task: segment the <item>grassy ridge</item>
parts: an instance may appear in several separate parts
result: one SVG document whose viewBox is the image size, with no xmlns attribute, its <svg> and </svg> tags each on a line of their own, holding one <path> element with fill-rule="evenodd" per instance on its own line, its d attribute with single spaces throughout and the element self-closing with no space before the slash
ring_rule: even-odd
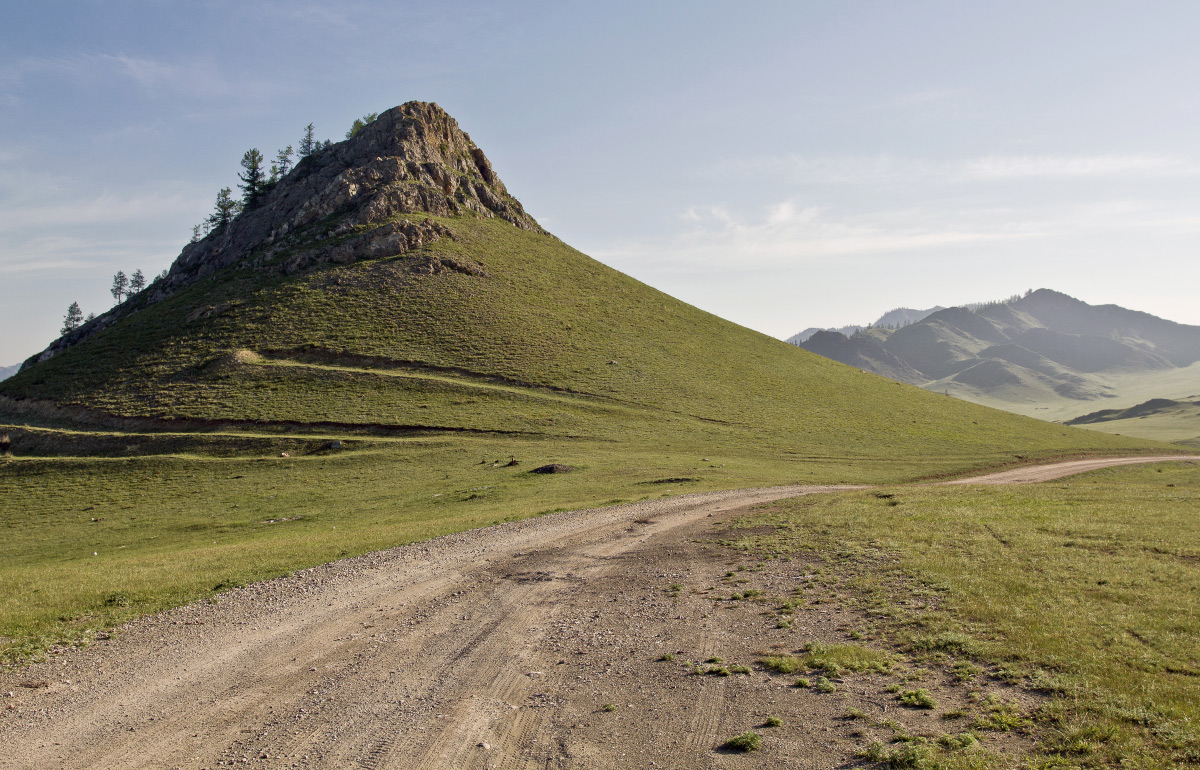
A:
<svg viewBox="0 0 1200 770">
<path fill-rule="evenodd" d="M 521 231 L 499 220 L 460 218 L 443 221 L 455 234 L 416 254 L 333 267 L 294 277 L 260 269 L 226 270 L 2 384 L 0 393 L 20 398 L 39 398 L 128 416 L 309 422 L 372 423 L 529 432 L 552 436 L 632 434 L 667 443 L 707 439 L 801 453 L 924 454 L 989 452 L 1001 446 L 1015 453 L 1129 449 L 1136 445 L 1120 438 L 1080 432 L 987 410 L 851 369 L 711 316 L 591 260 L 549 236 Z M 431 258 L 481 266 L 487 275 L 421 271 Z M 255 361 L 258 354 L 296 360 L 297 352 L 323 355 L 325 369 Z M 449 368 L 461 373 L 459 382 L 392 375 L 404 364 L 428 372 Z M 547 402 L 546 387 L 581 395 L 574 403 Z M 518 384 L 525 392 L 484 388 L 490 378 Z M 362 356 L 373 357 L 375 372 L 360 365 Z"/>
<path fill-rule="evenodd" d="M 742 522 L 747 527 L 776 524 L 776 533 L 747 539 L 742 545 L 777 553 L 808 551 L 825 559 L 843 578 L 852 599 L 878 620 L 876 632 L 910 651 L 930 651 L 930 660 L 947 668 L 970 661 L 986 664 L 992 674 L 1053 698 L 1035 714 L 1042 755 L 1034 767 L 1171 767 L 1200 760 L 1200 664 L 1195 643 L 1200 633 L 1200 473 L 1195 462 L 1100 471 L 1050 484 L 1010 488 L 898 488 L 782 502 Z"/>
</svg>

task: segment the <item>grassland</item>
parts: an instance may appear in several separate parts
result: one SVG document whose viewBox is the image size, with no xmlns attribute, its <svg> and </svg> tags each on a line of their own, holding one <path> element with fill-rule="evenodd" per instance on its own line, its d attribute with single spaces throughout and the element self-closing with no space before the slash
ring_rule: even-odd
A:
<svg viewBox="0 0 1200 770">
<path fill-rule="evenodd" d="M 895 488 L 798 499 L 768 506 L 740 523 L 745 528 L 775 527 L 772 533 L 750 535 L 732 545 L 768 555 L 805 553 L 819 557 L 846 600 L 872 617 L 870 632 L 876 639 L 945 670 L 985 670 L 987 676 L 1015 683 L 1045 699 L 1039 709 L 1005 716 L 1011 723 L 1031 722 L 1040 744 L 1028 763 L 1034 767 L 1175 767 L 1200 762 L 1200 669 L 1196 641 L 1200 634 L 1200 463 L 1183 463 L 1101 471 L 1054 483 L 1027 487 Z"/>
<path fill-rule="evenodd" d="M 1041 419 L 1062 422 L 1099 409 L 1125 409 L 1154 398 L 1166 398 L 1179 400 L 1200 397 L 1200 362 L 1174 369 L 1151 371 L 1094 373 L 1087 376 L 1115 395 L 1111 397 L 1083 401 L 1054 394 L 1042 393 L 1008 399 L 996 398 L 960 383 L 940 382 L 932 389 L 941 393 L 944 387 L 950 394 L 977 403 Z M 1173 441 L 1174 431 L 1153 434 L 1156 440 Z M 1125 435 L 1143 435 L 1138 433 L 1129 433 Z"/>
<path fill-rule="evenodd" d="M 212 595 L 216 591 L 350 555 L 547 512 L 704 490 L 785 483 L 893 483 L 916 477 L 941 476 L 1013 460 L 1006 451 L 976 456 L 949 452 L 914 458 L 848 453 L 833 445 L 823 458 L 702 442 L 668 446 L 631 440 L 560 439 L 465 433 L 386 437 L 326 433 L 142 433 L 9 427 L 17 446 L 37 446 L 39 455 L 0 460 L 0 633 L 3 655 L 12 660 L 57 644 L 74 644 L 125 619 Z M 528 470 L 553 461 L 574 467 L 573 473 L 532 475 Z M 343 441 L 341 450 L 326 449 L 331 440 Z"/>
<path fill-rule="evenodd" d="M 1128 414 L 1116 415 L 1114 419 L 1108 419 L 1079 424 L 1078 426 L 1113 434 L 1173 442 L 1193 447 L 1200 447 L 1200 400 L 1177 402 L 1142 411 L 1136 408 L 1128 410 Z"/>
<path fill-rule="evenodd" d="M 846 367 L 706 314 L 589 259 L 550 236 L 520 230 L 500 220 L 463 217 L 440 220 L 453 234 L 417 252 L 285 275 L 286 251 L 264 265 L 248 259 L 145 308 L 62 353 L 0 384 L 0 430 L 11 434 L 15 459 L 0 466 L 4 543 L 0 548 L 0 634 L 14 654 L 74 640 L 127 617 L 208 595 L 217 587 L 270 576 L 347 555 L 551 510 L 686 491 L 785 483 L 898 482 L 1064 456 L 1155 451 L 1163 446 L 1056 425 L 990 410 Z M 524 471 L 551 460 L 577 467 L 575 473 L 533 478 Z M 428 269 L 440 260 L 475 266 L 470 272 Z M 341 451 L 321 449 L 334 440 L 344 443 Z"/>
</svg>

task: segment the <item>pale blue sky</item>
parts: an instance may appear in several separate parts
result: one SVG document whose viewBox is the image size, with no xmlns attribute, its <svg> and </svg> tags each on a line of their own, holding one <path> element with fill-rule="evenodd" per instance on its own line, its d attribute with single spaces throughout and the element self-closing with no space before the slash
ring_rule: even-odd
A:
<svg viewBox="0 0 1200 770">
<path fill-rule="evenodd" d="M 15 363 L 50 343 L 71 300 L 97 313 L 112 304 L 108 288 L 116 270 L 156 273 L 169 265 L 222 186 L 233 185 L 242 151 L 256 146 L 270 157 L 314 122 L 319 136 L 340 139 L 355 117 L 415 98 L 440 102 L 486 151 L 507 186 L 542 224 L 571 245 L 664 291 L 737 322 L 783 339 L 807 326 L 863 323 L 898 305 L 921 307 L 994 299 L 1044 285 L 1095 303 L 1111 302 L 1200 325 L 1200 92 L 1194 82 L 1200 67 L 1200 6 L 1190 2 L 534 2 L 151 2 L 43 0 L 0 12 L 0 364 Z"/>
</svg>

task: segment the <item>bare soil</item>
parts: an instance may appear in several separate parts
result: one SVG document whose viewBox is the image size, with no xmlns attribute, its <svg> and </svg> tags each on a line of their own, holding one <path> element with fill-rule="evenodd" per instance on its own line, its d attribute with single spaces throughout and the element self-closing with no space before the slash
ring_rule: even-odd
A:
<svg viewBox="0 0 1200 770">
<path fill-rule="evenodd" d="M 121 627 L 112 637 L 0 676 L 0 768 L 504 768 L 820 768 L 865 766 L 855 751 L 894 734 L 889 719 L 913 734 L 937 735 L 963 729 L 940 717 L 965 704 L 967 689 L 935 670 L 915 685 L 931 691 L 939 705 L 933 710 L 904 708 L 886 688 L 901 681 L 893 674 L 847 676 L 832 694 L 795 686 L 797 675 L 776 674 L 755 663 L 764 655 L 794 652 L 807 642 L 845 643 L 865 619 L 836 600 L 799 609 L 791 628 L 778 628 L 766 598 L 785 597 L 814 567 L 802 561 L 773 560 L 760 568 L 715 541 L 727 523 L 751 505 L 854 487 L 781 487 L 689 495 L 609 508 L 564 513 L 467 532 L 326 565 L 233 591 Z M 1062 463 L 975 479 L 975 483 L 1030 483 L 1115 464 L 1185 458 L 1175 456 Z M 749 757 L 720 748 L 725 739 L 752 729 L 763 736 L 762 748 Z M 691 665 L 717 657 L 750 673 L 690 675 Z M 755 601 L 714 601 L 732 585 L 763 592 Z M 997 752 L 1023 748 L 1020 735 L 987 739 Z M 994 682 L 984 687 L 1007 698 L 1029 698 Z M 736 584 L 724 575 L 748 565 Z M 780 727 L 762 726 L 769 715 L 781 719 Z"/>
</svg>

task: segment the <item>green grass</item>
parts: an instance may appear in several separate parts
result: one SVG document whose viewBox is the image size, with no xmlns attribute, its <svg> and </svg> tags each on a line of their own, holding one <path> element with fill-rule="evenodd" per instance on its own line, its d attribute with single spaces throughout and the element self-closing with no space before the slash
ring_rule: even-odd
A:
<svg viewBox="0 0 1200 770">
<path fill-rule="evenodd" d="M 828 676 L 837 677 L 849 672 L 859 673 L 866 672 L 889 673 L 893 664 L 893 656 L 888 653 L 870 649 L 856 644 L 834 644 L 808 643 L 804 646 L 802 655 L 777 655 L 764 657 L 757 662 L 765 668 L 776 673 L 791 674 L 800 671 L 819 671 Z"/>
<path fill-rule="evenodd" d="M 100 629 L 152 611 L 210 596 L 216 586 L 244 584 L 343 557 L 468 529 L 555 511 L 649 498 L 651 489 L 640 483 L 697 463 L 698 456 L 635 452 L 609 443 L 523 440 L 457 436 L 444 438 L 356 441 L 345 451 L 308 454 L 287 442 L 291 457 L 248 455 L 240 437 L 227 437 L 233 456 L 165 455 L 101 458 L 55 457 L 0 460 L 0 655 L 11 658 L 57 643 L 73 643 Z M 577 472 L 544 476 L 525 471 L 556 460 L 579 467 Z M 731 486 L 728 468 L 693 486 L 696 491 Z M 730 464 L 765 484 L 772 470 Z M 273 439 L 252 437 L 250 451 Z M 128 603 L 111 604 L 110 596 L 126 596 Z M 220 437 L 205 436 L 204 452 Z M 506 466 L 513 455 L 521 464 Z"/>
<path fill-rule="evenodd" d="M 1098 431 L 1120 435 L 1181 443 L 1193 446 L 1200 442 L 1200 402 L 1194 401 L 1180 402 L 1143 415 L 1083 424 L 1079 426 Z M 1200 390 L 1199 385 L 1194 390 Z"/>
<path fill-rule="evenodd" d="M 423 253 L 325 268 L 289 278 L 271 266 L 222 271 L 0 385 L 0 395 L 47 400 L 128 417 L 291 424 L 467 430 L 565 438 L 586 437 L 656 445 L 708 445 L 714 466 L 745 453 L 800 462 L 810 459 L 919 457 L 940 462 L 944 473 L 1008 460 L 1081 451 L 1127 451 L 1140 445 L 1127 439 L 1079 431 L 988 410 L 860 372 L 706 314 L 587 258 L 550 236 L 522 231 L 503 222 L 465 217 L 443 221 L 455 237 L 435 242 L 427 251 L 485 265 L 487 276 L 418 275 L 409 268 Z"/>
<path fill-rule="evenodd" d="M 1064 421 L 1101 409 L 1121 409 L 1131 407 L 1154 398 L 1165 398 L 1184 400 L 1200 397 L 1197 381 L 1200 377 L 1200 361 L 1185 367 L 1154 371 L 1092 373 L 1085 376 L 1088 380 L 1107 388 L 1116 395 L 1112 398 L 1084 401 L 1046 392 L 1030 398 L 1007 401 L 987 396 L 959 383 L 938 382 L 934 387 L 939 388 L 946 384 L 952 394 L 978 403 L 1048 420 Z M 1167 435 L 1158 435 L 1159 440 L 1176 440 Z"/>
<path fill-rule="evenodd" d="M 745 526 L 777 525 L 774 533 L 746 539 L 745 547 L 774 554 L 807 552 L 821 558 L 839 576 L 850 600 L 871 614 L 887 642 L 953 670 L 962 679 L 980 676 L 977 662 L 988 665 L 993 676 L 1013 683 L 1045 700 L 1046 706 L 1030 714 L 1009 700 L 987 699 L 975 709 L 974 726 L 992 731 L 1034 730 L 1047 757 L 1059 755 L 1093 766 L 1167 767 L 1200 760 L 1200 667 L 1196 654 L 1200 623 L 1200 467 L 1194 462 L 1098 471 L 1079 477 L 1029 487 L 892 489 L 898 507 L 872 493 L 847 493 L 821 498 L 804 498 L 772 505 L 744 521 Z"/>
<path fill-rule="evenodd" d="M 417 252 L 286 276 L 279 268 L 287 250 L 260 266 L 224 269 L 0 385 L 0 429 L 12 432 L 15 461 L 0 465 L 0 557 L 0 645 L 19 651 L 75 639 L 124 618 L 212 594 L 214 587 L 259 579 L 348 555 L 539 513 L 678 493 L 683 479 L 688 492 L 785 483 L 900 482 L 1066 455 L 1161 451 L 1161 447 L 995 412 L 860 372 L 706 314 L 600 264 L 548 236 L 519 230 L 501 221 L 466 217 L 441 220 L 455 235 Z M 482 264 L 487 275 L 421 274 L 412 267 L 431 255 Z M 523 472 L 550 461 L 572 465 L 576 472 L 535 479 Z M 327 222 L 295 235 L 294 248 L 305 248 Z M 332 438 L 344 441 L 347 450 L 330 454 L 317 450 Z"/>
<path fill-rule="evenodd" d="M 901 704 L 912 708 L 929 709 L 934 709 L 937 705 L 933 697 L 925 689 L 903 690 L 899 695 L 898 699 Z"/>
<path fill-rule="evenodd" d="M 758 751 L 761 747 L 762 739 L 760 735 L 752 731 L 748 731 L 723 742 L 722 747 L 729 750 L 739 752 L 744 752 Z"/>
</svg>

